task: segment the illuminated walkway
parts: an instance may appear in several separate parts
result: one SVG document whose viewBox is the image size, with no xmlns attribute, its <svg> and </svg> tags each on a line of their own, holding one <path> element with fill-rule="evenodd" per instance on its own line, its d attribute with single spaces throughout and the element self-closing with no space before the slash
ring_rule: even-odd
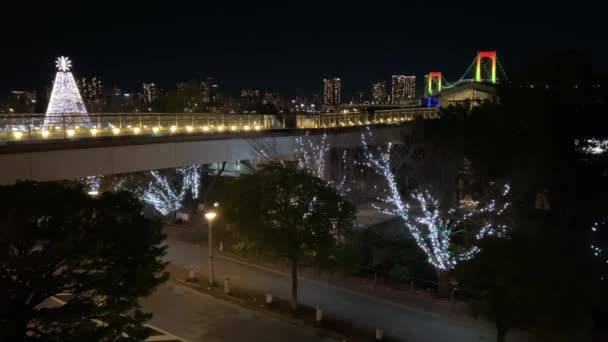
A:
<svg viewBox="0 0 608 342">
<path fill-rule="evenodd" d="M 44 114 L 10 114 L 0 115 L 0 144 L 49 141 L 56 140 L 71 140 L 94 139 L 102 137 L 113 137 L 140 136 L 159 137 L 179 135 L 191 135 L 229 133 L 233 134 L 272 130 L 304 130 L 318 128 L 333 128 L 397 123 L 409 121 L 419 118 L 433 118 L 438 116 L 436 108 L 405 108 L 392 110 L 381 110 L 371 114 L 358 112 L 312 115 L 282 115 L 254 114 L 248 115 L 197 113 L 143 113 L 89 114 L 90 123 L 80 122 L 82 117 L 65 115 L 59 116 L 53 121 L 58 123 L 54 125 L 44 125 Z"/>
<path fill-rule="evenodd" d="M 0 147 L 0 185 L 14 183 L 19 180 L 49 181 L 79 178 L 88 176 L 107 175 L 208 164 L 217 162 L 245 160 L 255 160 L 261 157 L 260 150 L 271 148 L 272 153 L 278 157 L 292 156 L 297 148 L 297 139 L 308 133 L 311 142 L 320 142 L 324 134 L 330 148 L 353 148 L 361 145 L 361 134 L 366 126 L 302 129 L 273 129 L 244 132 L 187 133 L 158 135 L 135 135 L 116 137 L 105 137 L 85 138 L 12 141 Z M 380 144 L 396 141 L 411 130 L 411 125 L 402 122 L 398 124 L 387 124 L 370 125 L 376 134 L 376 142 Z"/>
</svg>

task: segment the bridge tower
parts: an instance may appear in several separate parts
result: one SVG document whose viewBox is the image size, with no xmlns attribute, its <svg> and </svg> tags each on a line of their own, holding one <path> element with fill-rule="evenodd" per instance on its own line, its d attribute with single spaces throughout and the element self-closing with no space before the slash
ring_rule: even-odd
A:
<svg viewBox="0 0 608 342">
<path fill-rule="evenodd" d="M 436 86 L 436 92 L 441 92 L 442 88 L 442 73 L 440 72 L 430 72 L 427 77 L 427 96 L 432 96 L 434 92 L 433 89 L 433 85 L 435 82 Z"/>
<path fill-rule="evenodd" d="M 477 57 L 476 61 L 476 65 L 475 82 L 482 82 L 481 73 L 481 61 L 485 58 L 489 58 L 491 62 L 491 83 L 496 84 L 496 68 L 497 60 L 496 51 L 479 51 Z"/>
</svg>

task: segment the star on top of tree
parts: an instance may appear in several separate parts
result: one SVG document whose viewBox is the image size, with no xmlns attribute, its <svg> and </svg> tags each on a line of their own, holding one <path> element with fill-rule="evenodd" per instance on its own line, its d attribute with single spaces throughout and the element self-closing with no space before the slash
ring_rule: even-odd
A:
<svg viewBox="0 0 608 342">
<path fill-rule="evenodd" d="M 56 61 L 56 66 L 59 71 L 65 72 L 69 71 L 72 66 L 71 63 L 71 59 L 70 61 L 68 57 L 60 56 Z"/>
</svg>

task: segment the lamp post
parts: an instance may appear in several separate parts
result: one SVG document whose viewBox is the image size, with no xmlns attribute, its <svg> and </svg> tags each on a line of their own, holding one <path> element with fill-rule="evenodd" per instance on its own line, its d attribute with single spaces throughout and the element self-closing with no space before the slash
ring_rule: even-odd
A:
<svg viewBox="0 0 608 342">
<path fill-rule="evenodd" d="M 210 211 L 205 213 L 205 217 L 208 221 L 208 264 L 209 278 L 208 276 L 209 285 L 214 285 L 213 268 L 213 252 L 212 245 L 213 232 L 212 234 L 213 228 L 213 220 L 217 215 L 214 211 Z"/>
</svg>

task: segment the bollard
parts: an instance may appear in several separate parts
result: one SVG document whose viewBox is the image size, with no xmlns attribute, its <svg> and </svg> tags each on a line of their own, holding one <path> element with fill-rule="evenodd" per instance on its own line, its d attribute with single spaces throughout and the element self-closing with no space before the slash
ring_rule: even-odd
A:
<svg viewBox="0 0 608 342">
<path fill-rule="evenodd" d="M 377 283 L 377 274 L 376 272 L 374 273 L 373 284 L 372 291 L 374 292 L 376 291 Z"/>
<path fill-rule="evenodd" d="M 224 280 L 224 292 L 227 296 L 228 295 L 230 294 L 229 279 L 227 276 Z"/>
<path fill-rule="evenodd" d="M 318 323 L 322 321 L 323 317 L 323 313 L 322 309 L 321 309 L 318 307 L 316 307 L 316 322 Z"/>
<path fill-rule="evenodd" d="M 455 310 L 455 293 L 457 289 L 456 288 L 452 288 L 450 296 L 451 307 L 451 311 L 454 312 Z"/>
<path fill-rule="evenodd" d="M 194 267 L 192 266 L 189 267 L 188 278 L 190 280 L 192 280 L 196 278 L 196 273 L 195 275 Z"/>
<path fill-rule="evenodd" d="M 223 242 L 221 240 L 219 243 L 219 252 L 223 252 L 224 250 L 223 246 Z"/>
<path fill-rule="evenodd" d="M 377 341 L 383 340 L 383 330 L 379 328 L 376 328 L 376 332 L 375 336 Z"/>
<path fill-rule="evenodd" d="M 272 304 L 273 298 L 272 294 L 267 293 L 266 296 L 266 303 L 268 304 Z"/>
</svg>

